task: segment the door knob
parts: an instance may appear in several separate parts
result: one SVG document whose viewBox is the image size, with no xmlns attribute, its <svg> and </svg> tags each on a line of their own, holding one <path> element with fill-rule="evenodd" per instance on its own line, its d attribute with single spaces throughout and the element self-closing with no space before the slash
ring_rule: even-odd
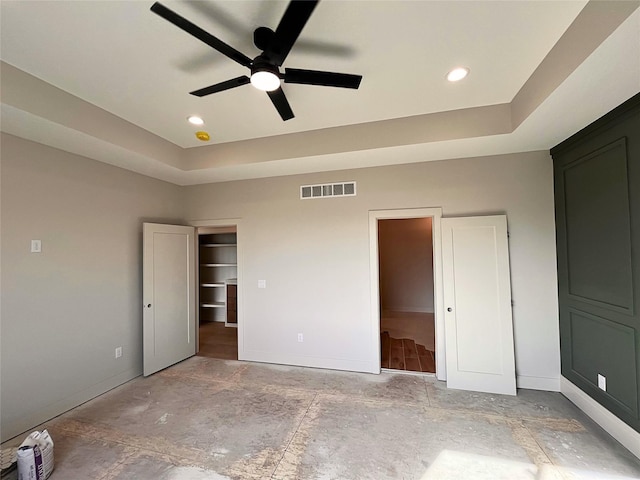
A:
<svg viewBox="0 0 640 480">
<path fill-rule="evenodd" d="M 151 304 L 150 303 L 146 305 L 147 308 L 151 308 Z"/>
<path fill-rule="evenodd" d="M 448 307 L 447 310 L 448 312 L 452 312 L 452 308 L 450 307 Z"/>
</svg>

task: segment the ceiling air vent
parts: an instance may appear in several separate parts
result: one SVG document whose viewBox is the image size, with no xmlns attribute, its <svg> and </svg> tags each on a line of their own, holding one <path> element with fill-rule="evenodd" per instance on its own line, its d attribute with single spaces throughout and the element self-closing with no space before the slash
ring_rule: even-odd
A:
<svg viewBox="0 0 640 480">
<path fill-rule="evenodd" d="M 300 198 L 305 199 L 324 198 L 333 197 L 356 196 L 356 182 L 352 181 L 350 182 L 346 182 L 326 184 L 310 185 L 305 185 L 300 187 Z"/>
</svg>

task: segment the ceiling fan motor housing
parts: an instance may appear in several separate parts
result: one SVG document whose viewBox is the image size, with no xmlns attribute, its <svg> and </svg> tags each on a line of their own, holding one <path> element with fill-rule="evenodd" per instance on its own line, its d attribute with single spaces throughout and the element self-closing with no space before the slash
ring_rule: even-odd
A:
<svg viewBox="0 0 640 480">
<path fill-rule="evenodd" d="M 259 27 L 254 30 L 254 44 L 257 48 L 263 52 L 267 50 L 272 43 L 275 35 L 273 30 L 267 27 Z"/>
<path fill-rule="evenodd" d="M 279 78 L 283 78 L 282 77 L 277 66 L 271 63 L 267 57 L 263 55 L 258 55 L 253 61 L 251 67 L 251 73 L 252 75 L 258 72 L 268 72 L 274 74 Z"/>
</svg>

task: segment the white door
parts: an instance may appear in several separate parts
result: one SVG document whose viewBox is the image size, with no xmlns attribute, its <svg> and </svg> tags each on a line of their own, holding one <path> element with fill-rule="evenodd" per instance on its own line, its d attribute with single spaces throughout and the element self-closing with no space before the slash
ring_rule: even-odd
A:
<svg viewBox="0 0 640 480">
<path fill-rule="evenodd" d="M 447 377 L 447 384 L 449 388 L 515 395 L 516 388 L 509 264 L 506 215 L 442 219 L 443 253 L 443 268 Z"/>
<path fill-rule="evenodd" d="M 195 231 L 194 227 L 143 223 L 143 374 L 147 376 L 196 354 L 195 285 L 195 260 L 194 256 L 195 238 Z"/>
</svg>

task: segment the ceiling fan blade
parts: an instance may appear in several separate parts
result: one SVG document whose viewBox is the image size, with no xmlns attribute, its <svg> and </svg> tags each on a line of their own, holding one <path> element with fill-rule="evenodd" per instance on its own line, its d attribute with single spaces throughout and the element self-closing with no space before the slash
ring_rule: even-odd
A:
<svg viewBox="0 0 640 480">
<path fill-rule="evenodd" d="M 190 94 L 196 96 L 201 97 L 233 88 L 244 85 L 250 83 L 250 78 L 246 76 L 242 76 L 216 84 L 194 91 L 190 92 Z"/>
<path fill-rule="evenodd" d="M 299 69 L 285 68 L 285 72 L 284 79 L 285 83 L 303 84 L 358 89 L 362 79 L 362 75 L 357 75 L 322 71 L 306 70 Z"/>
<path fill-rule="evenodd" d="M 188 20 L 171 10 L 158 2 L 151 6 L 151 11 L 188 33 L 210 46 L 219 52 L 235 61 L 243 66 L 250 67 L 253 60 L 240 52 L 194 24 Z"/>
<path fill-rule="evenodd" d="M 286 58 L 316 6 L 319 0 L 292 0 L 286 10 L 275 32 L 273 40 L 266 53 L 269 57 L 277 66 L 281 66 Z"/>
<path fill-rule="evenodd" d="M 294 115 L 283 91 L 280 87 L 278 89 L 271 91 L 267 91 L 268 95 L 281 117 L 283 121 L 285 121 L 294 118 Z"/>
</svg>

